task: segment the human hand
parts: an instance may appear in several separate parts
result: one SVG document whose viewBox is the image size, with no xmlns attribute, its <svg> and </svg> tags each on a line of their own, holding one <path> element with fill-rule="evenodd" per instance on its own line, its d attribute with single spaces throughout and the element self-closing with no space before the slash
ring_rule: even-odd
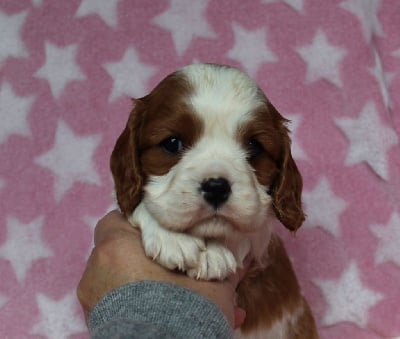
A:
<svg viewBox="0 0 400 339">
<path fill-rule="evenodd" d="M 190 278 L 184 274 L 166 269 L 146 256 L 142 244 L 140 231 L 136 229 L 117 211 L 113 211 L 100 220 L 96 227 L 94 236 L 95 246 L 88 261 L 86 269 L 78 286 L 77 291 L 78 297 L 87 318 L 94 307 L 106 294 L 119 287 L 129 283 L 147 280 L 167 282 L 185 287 L 202 295 L 214 302 L 225 315 L 233 328 L 240 327 L 245 318 L 244 310 L 238 308 L 234 305 L 235 293 L 236 288 L 244 273 L 242 269 L 223 281 L 203 281 Z"/>
</svg>

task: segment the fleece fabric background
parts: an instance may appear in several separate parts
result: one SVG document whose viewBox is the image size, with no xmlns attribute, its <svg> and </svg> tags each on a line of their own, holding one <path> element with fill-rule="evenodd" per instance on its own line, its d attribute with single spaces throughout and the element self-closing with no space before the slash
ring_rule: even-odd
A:
<svg viewBox="0 0 400 339">
<path fill-rule="evenodd" d="M 278 223 L 277 229 L 283 237 L 298 274 L 304 292 L 314 310 L 322 339 L 368 339 L 400 337 L 400 31 L 400 1 L 394 0 L 157 0 L 153 1 L 125 0 L 0 0 L 0 338 L 88 338 L 75 290 L 92 246 L 93 229 L 97 220 L 113 207 L 112 182 L 108 164 L 110 153 L 131 109 L 130 97 L 139 97 L 149 92 L 164 76 L 178 68 L 193 62 L 225 63 L 239 67 L 253 76 L 281 113 L 291 119 L 294 156 L 304 177 L 304 205 L 309 218 L 294 238 Z"/>
</svg>

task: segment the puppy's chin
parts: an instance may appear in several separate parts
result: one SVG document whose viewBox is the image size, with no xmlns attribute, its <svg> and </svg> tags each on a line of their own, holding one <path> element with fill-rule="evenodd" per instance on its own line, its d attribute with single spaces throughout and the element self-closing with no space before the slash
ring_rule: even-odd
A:
<svg viewBox="0 0 400 339">
<path fill-rule="evenodd" d="M 211 215 L 200 220 L 188 229 L 187 232 L 195 236 L 202 238 L 213 238 L 222 240 L 227 238 L 234 233 L 238 232 L 242 234 L 251 234 L 256 232 L 263 227 L 267 226 L 265 222 L 267 215 L 264 215 L 263 218 L 249 218 L 246 220 L 237 215 L 229 209 L 228 212 L 223 213 L 219 212 L 215 212 Z"/>
<path fill-rule="evenodd" d="M 144 206 L 157 222 L 161 226 L 172 231 L 179 232 L 184 232 L 202 238 L 208 238 L 223 239 L 235 232 L 250 234 L 256 232 L 260 229 L 267 226 L 265 221 L 268 216 L 273 213 L 270 207 L 270 202 L 267 198 L 263 203 L 259 203 L 251 208 L 244 208 L 236 203 L 229 202 L 216 211 L 200 198 L 198 204 L 188 209 L 177 208 L 171 205 L 163 206 L 155 203 L 155 200 L 149 199 L 145 199 Z"/>
<path fill-rule="evenodd" d="M 188 230 L 188 233 L 201 238 L 211 238 L 223 240 L 230 234 L 236 231 L 235 230 L 231 223 L 223 217 L 216 214 L 196 224 Z"/>
</svg>

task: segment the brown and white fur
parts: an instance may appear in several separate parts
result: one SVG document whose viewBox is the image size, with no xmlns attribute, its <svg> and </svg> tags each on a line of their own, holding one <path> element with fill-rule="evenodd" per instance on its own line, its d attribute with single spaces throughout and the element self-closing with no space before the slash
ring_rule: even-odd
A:
<svg viewBox="0 0 400 339">
<path fill-rule="evenodd" d="M 297 231 L 304 219 L 301 202 L 302 178 L 291 155 L 287 122 L 272 105 L 254 81 L 238 69 L 226 66 L 207 64 L 189 65 L 173 73 L 160 82 L 152 92 L 143 98 L 134 100 L 135 106 L 111 156 L 111 168 L 114 179 L 117 198 L 121 210 L 133 225 L 141 229 L 145 253 L 167 268 L 180 270 L 197 279 L 223 279 L 242 265 L 245 258 L 250 257 L 253 263 L 247 275 L 238 288 L 237 304 L 247 311 L 246 321 L 234 335 L 238 337 L 269 338 L 317 338 L 315 325 L 309 306 L 301 295 L 299 285 L 281 241 L 272 231 L 273 218 L 277 217 L 288 230 Z"/>
</svg>

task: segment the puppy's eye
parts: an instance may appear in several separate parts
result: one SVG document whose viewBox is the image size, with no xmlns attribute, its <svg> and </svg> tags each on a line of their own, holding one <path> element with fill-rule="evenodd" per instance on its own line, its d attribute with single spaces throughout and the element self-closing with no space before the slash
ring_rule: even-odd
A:
<svg viewBox="0 0 400 339">
<path fill-rule="evenodd" d="M 264 152 L 264 148 L 263 147 L 258 141 L 254 139 L 250 139 L 247 143 L 247 149 L 248 159 L 253 159 L 255 158 Z"/>
<path fill-rule="evenodd" d="M 184 147 L 182 140 L 181 140 L 178 138 L 174 137 L 170 137 L 161 142 L 160 146 L 167 152 L 171 154 L 176 154 L 182 152 L 182 151 Z"/>
</svg>

